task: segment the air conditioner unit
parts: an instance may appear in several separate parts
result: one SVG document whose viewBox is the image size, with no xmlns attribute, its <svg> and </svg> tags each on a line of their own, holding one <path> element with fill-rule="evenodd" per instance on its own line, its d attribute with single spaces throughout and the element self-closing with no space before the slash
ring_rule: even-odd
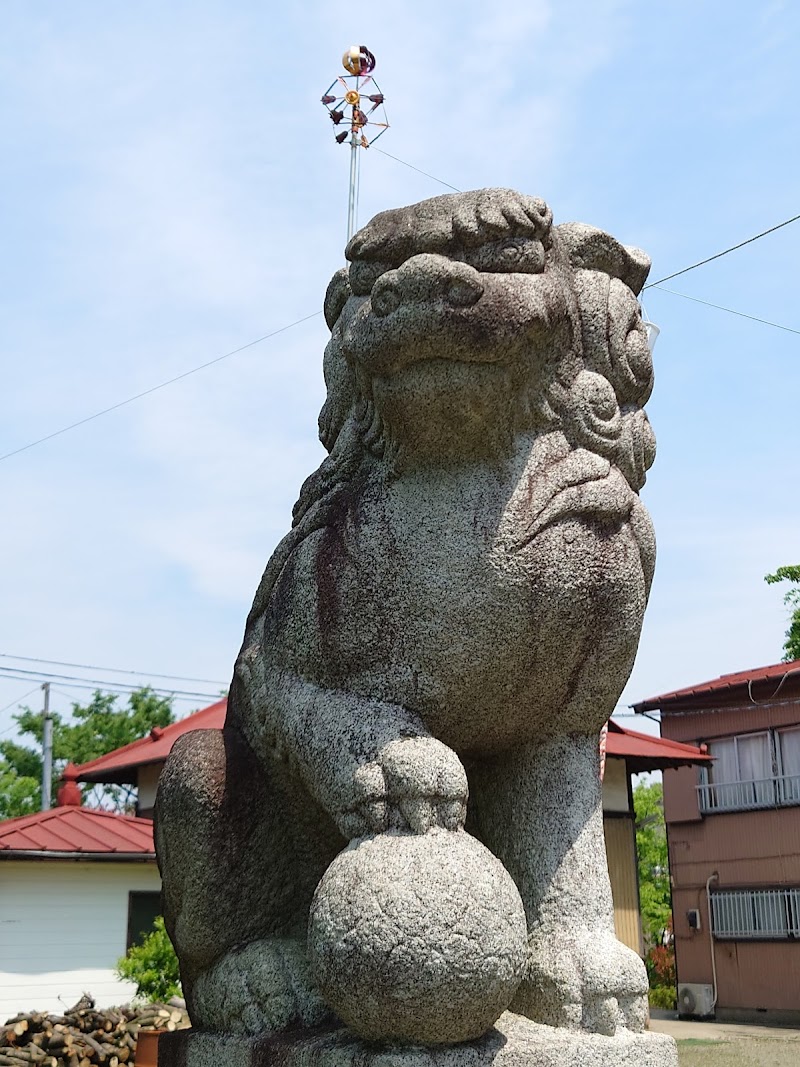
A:
<svg viewBox="0 0 800 1067">
<path fill-rule="evenodd" d="M 713 987 L 707 984 L 685 983 L 678 986 L 677 1008 L 680 1016 L 691 1016 L 697 1018 L 711 1017 L 714 1013 L 714 1002 Z"/>
</svg>

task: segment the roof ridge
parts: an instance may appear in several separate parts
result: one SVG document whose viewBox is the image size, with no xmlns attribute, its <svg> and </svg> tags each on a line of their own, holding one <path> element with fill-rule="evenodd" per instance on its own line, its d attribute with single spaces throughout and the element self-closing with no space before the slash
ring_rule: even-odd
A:
<svg viewBox="0 0 800 1067">
<path fill-rule="evenodd" d="M 723 673 L 725 674 L 704 681 L 690 684 L 634 703 L 632 707 L 638 711 L 648 710 L 652 708 L 658 708 L 661 704 L 723 691 L 774 680 L 781 677 L 785 680 L 789 675 L 800 673 L 800 659 Z"/>
</svg>

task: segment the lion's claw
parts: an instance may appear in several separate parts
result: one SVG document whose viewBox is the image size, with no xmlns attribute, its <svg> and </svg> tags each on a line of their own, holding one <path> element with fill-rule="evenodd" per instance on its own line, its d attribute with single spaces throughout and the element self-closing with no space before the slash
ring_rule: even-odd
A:
<svg viewBox="0 0 800 1067">
<path fill-rule="evenodd" d="M 540 929 L 530 940 L 528 973 L 511 1008 L 547 1025 L 582 1030 L 612 1036 L 621 1028 L 636 1032 L 644 1031 L 647 1014 L 647 976 L 641 959 L 609 933 L 586 931 L 565 937 L 562 931 Z"/>
<path fill-rule="evenodd" d="M 464 825 L 468 792 L 466 773 L 455 753 L 435 738 L 422 736 L 392 741 L 381 750 L 375 759 L 359 768 L 354 779 L 354 804 L 338 816 L 337 823 L 342 833 L 350 839 L 395 829 L 423 833 L 436 826 L 456 831 Z"/>
</svg>

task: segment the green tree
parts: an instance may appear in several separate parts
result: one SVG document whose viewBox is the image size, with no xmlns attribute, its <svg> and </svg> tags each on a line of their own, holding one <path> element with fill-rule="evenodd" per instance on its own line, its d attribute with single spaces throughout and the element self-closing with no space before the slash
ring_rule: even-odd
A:
<svg viewBox="0 0 800 1067">
<path fill-rule="evenodd" d="M 784 596 L 784 604 L 791 608 L 790 623 L 785 636 L 783 662 L 800 659 L 800 565 L 788 565 L 779 567 L 774 573 L 765 576 L 765 580 L 768 584 L 772 584 L 787 581 L 796 587 L 788 589 Z"/>
<path fill-rule="evenodd" d="M 52 797 L 56 796 L 58 779 L 67 762 L 78 764 L 87 762 L 147 735 L 154 726 L 163 727 L 175 721 L 170 699 L 160 697 L 146 687 L 129 694 L 127 706 L 117 707 L 117 696 L 96 691 L 87 705 L 73 704 L 71 717 L 67 719 L 53 712 L 53 778 Z M 9 741 L 0 741 L 0 819 L 40 810 L 41 802 L 42 755 L 41 751 L 43 727 L 41 712 L 23 708 L 15 717 L 22 738 L 31 738 L 33 745 Z M 110 785 L 101 787 L 84 786 L 84 795 L 99 789 L 97 800 L 107 807 L 125 810 L 129 803 L 129 791 L 123 787 Z"/>
<path fill-rule="evenodd" d="M 668 854 L 663 805 L 663 788 L 660 782 L 645 783 L 639 782 L 633 790 L 640 899 L 644 939 L 647 948 L 662 944 L 671 923 L 671 895 L 668 864 Z"/>
<path fill-rule="evenodd" d="M 165 1002 L 181 992 L 178 962 L 173 946 L 165 928 L 163 917 L 159 916 L 155 920 L 153 931 L 129 949 L 127 955 L 117 962 L 117 975 L 121 978 L 135 982 L 137 986 L 137 995 L 150 1001 Z"/>
</svg>

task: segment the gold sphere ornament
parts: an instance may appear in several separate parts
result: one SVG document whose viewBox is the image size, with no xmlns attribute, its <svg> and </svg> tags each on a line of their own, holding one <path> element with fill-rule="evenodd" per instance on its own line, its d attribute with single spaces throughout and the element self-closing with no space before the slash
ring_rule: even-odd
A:
<svg viewBox="0 0 800 1067">
<path fill-rule="evenodd" d="M 342 58 L 342 63 L 345 69 L 349 74 L 357 76 L 365 76 L 370 74 L 374 68 L 376 63 L 374 55 L 367 49 L 365 45 L 352 45 L 344 54 Z"/>
</svg>

